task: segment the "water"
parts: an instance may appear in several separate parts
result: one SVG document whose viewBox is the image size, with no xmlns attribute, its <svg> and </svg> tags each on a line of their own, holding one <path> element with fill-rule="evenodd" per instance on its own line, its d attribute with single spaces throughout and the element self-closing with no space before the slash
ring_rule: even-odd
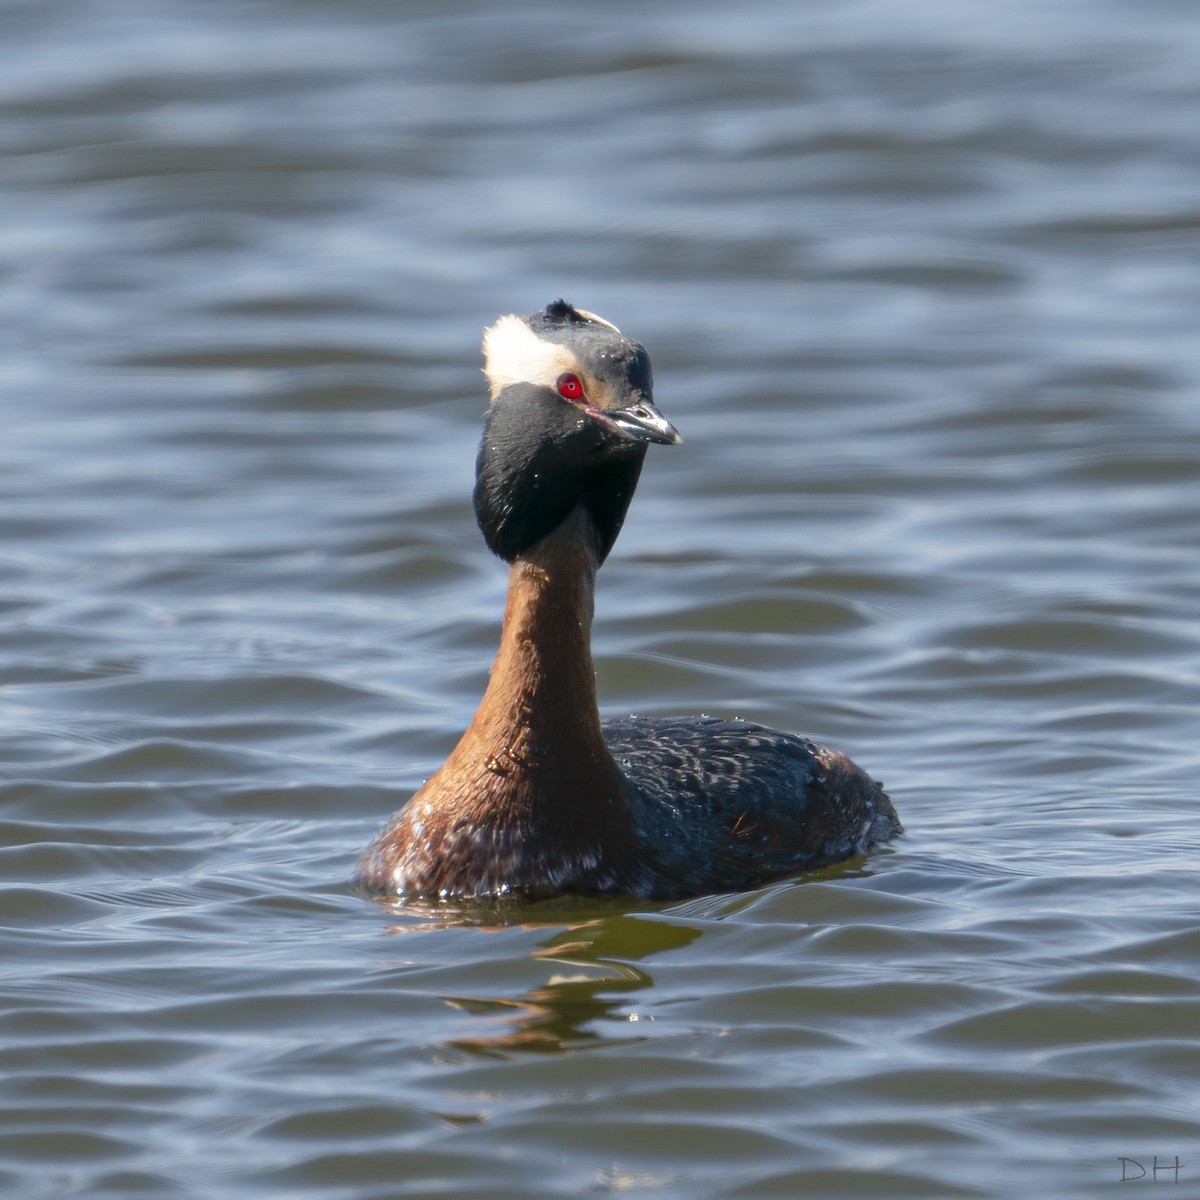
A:
<svg viewBox="0 0 1200 1200">
<path fill-rule="evenodd" d="M 1200 143 L 1195 139 L 1200 16 L 1190 4 L 624 4 L 158 4 L 30 0 L 0 10 L 2 400 L 0 622 L 0 1184 L 6 1197 L 363 1199 L 395 1196 L 1098 1197 L 1136 1176 L 1200 1197 L 1200 856 L 1196 829 L 1200 485 Z M 627 528 L 600 580 L 595 653 L 606 712 L 737 714 L 832 741 L 889 784 L 909 835 L 865 860 L 747 893 L 662 906 L 609 899 L 394 911 L 348 891 L 355 854 L 453 743 L 479 696 L 496 639 L 505 575 L 483 550 L 467 501 L 484 394 L 476 346 L 484 323 L 562 295 L 615 321 L 651 349 L 661 405 L 687 441 L 651 455 Z"/>
</svg>

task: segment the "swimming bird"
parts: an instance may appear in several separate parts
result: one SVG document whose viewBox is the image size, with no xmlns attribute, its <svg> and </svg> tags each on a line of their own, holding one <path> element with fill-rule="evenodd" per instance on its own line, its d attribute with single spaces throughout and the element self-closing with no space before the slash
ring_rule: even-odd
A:
<svg viewBox="0 0 1200 1200">
<path fill-rule="evenodd" d="M 902 828 L 886 792 L 843 754 L 797 736 L 741 721 L 702 717 L 600 719 L 590 641 L 595 576 L 619 535 L 650 444 L 674 445 L 681 437 L 653 402 L 651 362 L 643 346 L 600 317 L 559 300 L 532 316 L 505 315 L 485 331 L 483 350 L 491 399 L 476 465 L 474 509 L 488 548 L 510 565 L 500 646 L 483 699 L 453 752 L 373 841 L 359 861 L 358 881 L 370 891 L 405 897 L 475 897 L 505 893 L 611 892 L 666 898 L 747 889 L 770 879 L 837 862 L 893 838 Z"/>
</svg>

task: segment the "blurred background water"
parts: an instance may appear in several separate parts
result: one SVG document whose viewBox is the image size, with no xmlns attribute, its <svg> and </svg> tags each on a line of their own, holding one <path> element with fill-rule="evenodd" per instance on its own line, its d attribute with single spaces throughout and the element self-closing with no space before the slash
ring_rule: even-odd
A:
<svg viewBox="0 0 1200 1200">
<path fill-rule="evenodd" d="M 1200 1197 L 1200 855 L 1197 848 L 1200 469 L 1200 8 L 1173 0 L 1012 3 L 613 3 L 11 0 L 0 8 L 0 864 L 0 1187 L 7 1198 L 266 1197 L 345 1200 L 400 1196 L 1097 1197 L 1138 1174 Z M 615 899 L 395 911 L 350 893 L 355 854 L 452 745 L 480 694 L 498 633 L 505 575 L 475 531 L 468 494 L 482 408 L 479 332 L 501 312 L 530 312 L 560 295 L 609 317 L 651 350 L 661 406 L 686 437 L 681 449 L 652 452 L 626 530 L 600 580 L 595 651 L 605 712 L 737 714 L 832 741 L 889 784 L 909 836 L 866 860 L 750 893 L 661 906 Z"/>
</svg>

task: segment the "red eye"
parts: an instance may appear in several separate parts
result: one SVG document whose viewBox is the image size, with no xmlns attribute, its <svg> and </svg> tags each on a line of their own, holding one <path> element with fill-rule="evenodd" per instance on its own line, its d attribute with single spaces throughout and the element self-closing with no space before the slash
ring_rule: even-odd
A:
<svg viewBox="0 0 1200 1200">
<path fill-rule="evenodd" d="M 560 396 L 571 401 L 577 401 L 584 398 L 584 389 L 580 380 L 575 374 L 564 374 L 557 379 L 557 389 Z"/>
</svg>

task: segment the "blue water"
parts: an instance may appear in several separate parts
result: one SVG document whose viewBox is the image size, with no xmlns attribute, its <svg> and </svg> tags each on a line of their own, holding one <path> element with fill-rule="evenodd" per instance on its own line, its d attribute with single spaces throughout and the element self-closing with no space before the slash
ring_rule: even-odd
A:
<svg viewBox="0 0 1200 1200">
<path fill-rule="evenodd" d="M 1185 4 L 623 4 L 153 4 L 40 0 L 0 8 L 0 805 L 0 1189 L 19 1200 L 174 1198 L 361 1200 L 402 1196 L 1081 1197 L 1123 1192 L 1122 1176 L 1200 1197 L 1200 839 L 1197 834 L 1200 208 L 1200 12 Z M 909 833 L 866 859 L 749 893 L 667 905 L 611 899 L 403 909 L 364 900 L 347 886 L 357 852 L 454 743 L 479 698 L 497 638 L 505 578 L 475 531 L 468 495 L 485 394 L 477 349 L 483 325 L 562 295 L 614 321 L 651 351 L 658 401 L 686 443 L 651 453 L 628 523 L 598 585 L 595 654 L 605 714 L 703 712 L 758 720 L 837 744 L 888 785 Z"/>
</svg>

